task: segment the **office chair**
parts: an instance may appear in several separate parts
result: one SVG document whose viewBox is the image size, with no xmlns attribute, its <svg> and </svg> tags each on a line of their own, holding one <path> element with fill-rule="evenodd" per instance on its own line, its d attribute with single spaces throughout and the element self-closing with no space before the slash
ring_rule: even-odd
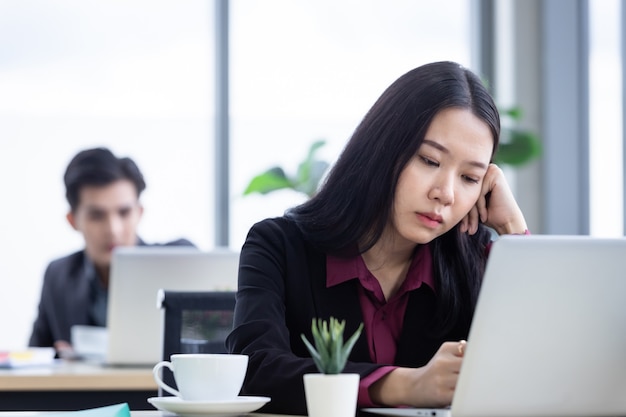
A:
<svg viewBox="0 0 626 417">
<path fill-rule="evenodd" d="M 205 291 L 178 291 L 160 290 L 158 296 L 158 305 L 164 312 L 163 347 L 162 360 L 170 360 L 171 354 L 182 353 L 226 353 L 225 339 L 232 329 L 235 300 L 235 291 L 219 292 Z M 164 369 L 163 380 L 166 384 L 176 388 L 172 373 Z M 169 395 L 169 393 L 159 389 L 159 396 Z"/>
</svg>

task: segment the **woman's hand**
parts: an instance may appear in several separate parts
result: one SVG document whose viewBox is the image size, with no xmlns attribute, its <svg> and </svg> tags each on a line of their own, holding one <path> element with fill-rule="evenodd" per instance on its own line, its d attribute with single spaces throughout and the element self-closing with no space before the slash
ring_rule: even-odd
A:
<svg viewBox="0 0 626 417">
<path fill-rule="evenodd" d="M 496 164 L 490 164 L 483 180 L 482 187 L 477 203 L 465 217 L 461 222 L 460 228 L 461 232 L 476 233 L 479 221 L 492 228 L 499 234 L 523 234 L 527 231 L 527 226 L 522 212 L 517 203 L 502 171 Z"/>
<path fill-rule="evenodd" d="M 501 169 L 496 164 L 490 164 L 483 182 L 481 194 L 476 205 L 481 221 L 488 226 L 496 230 L 500 235 L 505 234 L 525 234 L 527 227 L 523 214 L 516 201 Z"/>
<path fill-rule="evenodd" d="M 397 368 L 373 384 L 370 388 L 371 399 L 378 404 L 390 406 L 435 407 L 444 407 L 451 404 L 462 361 L 464 342 L 445 342 L 429 362 L 421 368 Z"/>
</svg>

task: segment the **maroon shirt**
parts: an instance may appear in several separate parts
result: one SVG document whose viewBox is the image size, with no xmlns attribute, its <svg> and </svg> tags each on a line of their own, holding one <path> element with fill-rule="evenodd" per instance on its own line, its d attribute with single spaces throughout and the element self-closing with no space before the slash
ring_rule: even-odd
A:
<svg viewBox="0 0 626 417">
<path fill-rule="evenodd" d="M 364 321 L 365 334 L 368 342 L 370 356 L 373 363 L 390 365 L 380 368 L 361 380 L 359 385 L 358 406 L 363 407 L 375 406 L 369 395 L 369 386 L 397 367 L 393 365 L 397 348 L 397 344 L 402 330 L 405 312 L 409 297 L 409 292 L 418 288 L 422 285 L 427 285 L 435 292 L 435 288 L 432 267 L 432 259 L 429 245 L 421 245 L 417 248 L 405 279 L 398 291 L 389 300 L 385 300 L 382 290 L 378 281 L 367 268 L 360 255 L 350 258 L 340 258 L 328 255 L 326 263 L 327 275 L 327 288 L 352 279 L 358 279 L 360 284 L 358 287 L 360 304 Z M 485 248 L 488 255 L 492 242 Z M 529 231 L 525 230 L 524 235 L 530 235 Z"/>
<path fill-rule="evenodd" d="M 385 300 L 382 289 L 378 281 L 367 268 L 361 256 L 357 256 L 350 258 L 340 258 L 328 255 L 326 263 L 327 273 L 327 287 L 331 287 L 349 280 L 358 279 L 360 284 L 358 287 L 360 304 L 363 316 L 365 333 L 368 343 L 370 356 L 373 363 L 392 365 L 394 361 L 398 342 L 402 329 L 405 312 L 409 297 L 409 292 L 425 285 L 435 289 L 432 268 L 431 252 L 428 245 L 422 245 L 417 248 L 407 274 L 406 278 L 399 289 L 389 300 Z M 379 369 L 360 381 L 358 401 L 358 407 L 375 406 L 369 395 L 369 387 L 376 381 L 396 368 L 395 366 L 386 366 Z"/>
</svg>

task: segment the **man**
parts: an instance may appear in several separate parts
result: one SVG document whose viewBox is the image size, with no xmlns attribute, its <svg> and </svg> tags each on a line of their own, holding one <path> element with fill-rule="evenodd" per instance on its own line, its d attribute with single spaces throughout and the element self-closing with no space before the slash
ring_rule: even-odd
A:
<svg viewBox="0 0 626 417">
<path fill-rule="evenodd" d="M 109 273 L 113 248 L 117 246 L 146 245 L 137 235 L 137 228 L 142 216 L 143 208 L 138 198 L 146 186 L 142 175 L 134 161 L 129 158 L 118 158 L 105 147 L 81 151 L 70 161 L 64 176 L 66 196 L 70 209 L 66 217 L 71 226 L 83 235 L 85 246 L 83 250 L 51 262 L 46 269 L 37 316 L 29 342 L 29 346 L 53 346 L 60 356 L 72 355 L 70 328 L 74 325 L 106 326 Z M 193 246 L 188 240 L 182 239 L 165 244 Z"/>
</svg>

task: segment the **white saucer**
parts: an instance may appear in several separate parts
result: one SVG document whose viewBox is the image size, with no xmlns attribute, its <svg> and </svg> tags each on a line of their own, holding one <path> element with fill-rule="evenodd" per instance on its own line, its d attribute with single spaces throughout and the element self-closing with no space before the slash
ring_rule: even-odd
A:
<svg viewBox="0 0 626 417">
<path fill-rule="evenodd" d="M 257 410 L 266 403 L 270 401 L 269 397 L 240 396 L 233 400 L 223 401 L 212 401 L 208 402 L 202 401 L 185 401 L 177 397 L 171 397 L 156 397 L 148 398 L 148 402 L 159 410 L 171 412 L 182 416 L 197 417 L 204 415 L 209 415 L 247 413 Z"/>
</svg>

